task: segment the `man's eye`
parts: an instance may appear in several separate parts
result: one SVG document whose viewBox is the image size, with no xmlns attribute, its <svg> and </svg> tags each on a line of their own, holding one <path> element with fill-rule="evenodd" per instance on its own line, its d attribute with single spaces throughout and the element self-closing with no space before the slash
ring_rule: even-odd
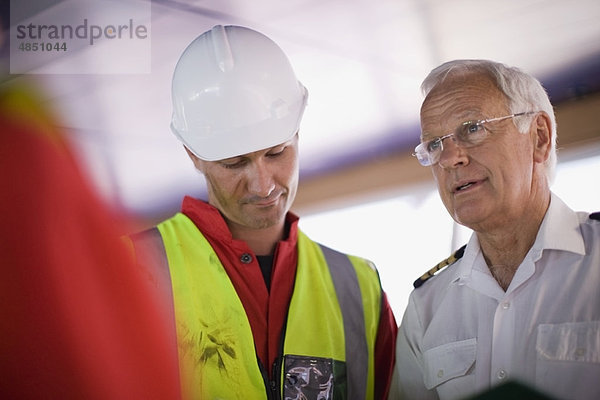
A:
<svg viewBox="0 0 600 400">
<path fill-rule="evenodd" d="M 225 168 L 232 169 L 241 168 L 243 165 L 244 167 L 245 161 L 243 160 L 231 160 L 233 161 L 221 162 L 220 165 Z"/>
<path fill-rule="evenodd" d="M 279 156 L 283 154 L 286 148 L 284 147 L 280 148 L 274 149 L 267 154 L 270 157 L 275 157 Z"/>
<path fill-rule="evenodd" d="M 481 124 L 477 122 L 465 122 L 461 127 L 461 133 L 466 136 L 477 134 L 482 132 L 484 128 L 483 128 L 482 124 Z"/>
<path fill-rule="evenodd" d="M 439 139 L 435 139 L 428 142 L 426 147 L 428 152 L 434 152 L 440 149 L 441 143 L 442 141 L 438 138 Z"/>
</svg>

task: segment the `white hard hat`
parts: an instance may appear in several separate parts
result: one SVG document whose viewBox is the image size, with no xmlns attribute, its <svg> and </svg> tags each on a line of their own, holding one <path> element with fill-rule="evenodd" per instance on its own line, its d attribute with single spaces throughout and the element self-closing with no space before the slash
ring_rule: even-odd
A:
<svg viewBox="0 0 600 400">
<path fill-rule="evenodd" d="M 217 25 L 197 38 L 185 49 L 175 68 L 172 85 L 173 112 L 171 130 L 188 149 L 201 159 L 211 161 L 233 157 L 275 146 L 290 139 L 297 133 L 308 95 L 307 91 L 297 79 L 289 61 L 278 45 L 262 34 L 246 27 Z"/>
</svg>

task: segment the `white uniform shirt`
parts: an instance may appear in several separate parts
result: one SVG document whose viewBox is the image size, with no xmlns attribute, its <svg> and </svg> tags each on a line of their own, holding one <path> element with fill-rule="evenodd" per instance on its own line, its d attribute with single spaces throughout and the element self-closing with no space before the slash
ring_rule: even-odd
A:
<svg viewBox="0 0 600 400">
<path fill-rule="evenodd" d="M 472 235 L 462 258 L 412 292 L 398 334 L 395 376 L 390 398 L 421 399 L 459 399 L 487 390 L 492 386 L 514 379 L 548 395 L 561 399 L 600 399 L 600 222 L 589 218 L 589 213 L 575 213 L 552 193 L 551 202 L 534 244 L 517 270 L 508 289 L 505 293 L 492 276 L 483 258 L 476 235 Z"/>
</svg>

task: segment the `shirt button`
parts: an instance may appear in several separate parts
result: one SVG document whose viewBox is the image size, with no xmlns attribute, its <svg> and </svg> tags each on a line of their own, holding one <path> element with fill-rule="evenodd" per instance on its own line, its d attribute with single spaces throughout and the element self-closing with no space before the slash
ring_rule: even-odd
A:
<svg viewBox="0 0 600 400">
<path fill-rule="evenodd" d="M 497 378 L 500 380 L 504 380 L 507 376 L 507 374 L 505 370 L 502 369 L 497 372 Z"/>
<path fill-rule="evenodd" d="M 240 257 L 240 261 L 245 264 L 248 264 L 252 262 L 252 256 L 250 254 L 246 253 L 245 253 Z"/>
<path fill-rule="evenodd" d="M 502 304 L 502 308 L 505 310 L 509 309 L 510 307 L 510 302 L 506 302 Z"/>
<path fill-rule="evenodd" d="M 444 372 L 443 369 L 440 369 L 437 374 L 438 378 L 442 378 L 444 376 Z"/>
</svg>

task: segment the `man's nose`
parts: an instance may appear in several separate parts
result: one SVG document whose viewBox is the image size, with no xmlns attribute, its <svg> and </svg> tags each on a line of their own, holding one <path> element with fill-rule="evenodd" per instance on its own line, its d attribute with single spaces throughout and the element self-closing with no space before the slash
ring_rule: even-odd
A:
<svg viewBox="0 0 600 400">
<path fill-rule="evenodd" d="M 445 169 L 454 168 L 468 164 L 469 161 L 465 147 L 459 145 L 454 136 L 450 136 L 445 138 L 442 144 L 442 148 L 440 156 L 438 162 L 441 167 Z"/>
<path fill-rule="evenodd" d="M 249 171 L 248 182 L 248 189 L 251 194 L 263 197 L 268 197 L 275 188 L 272 170 L 264 162 L 256 162 Z"/>
</svg>

